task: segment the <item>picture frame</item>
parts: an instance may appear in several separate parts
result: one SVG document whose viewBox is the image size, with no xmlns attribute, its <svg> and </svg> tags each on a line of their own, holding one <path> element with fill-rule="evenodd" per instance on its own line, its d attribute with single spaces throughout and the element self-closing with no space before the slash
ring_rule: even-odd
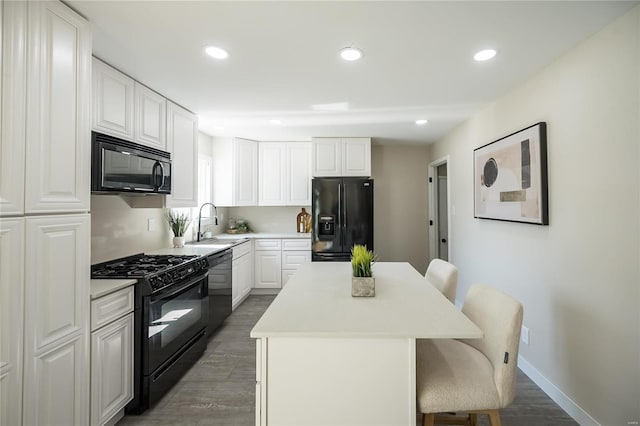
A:
<svg viewBox="0 0 640 426">
<path fill-rule="evenodd" d="M 547 146 L 547 135 L 546 122 L 540 122 L 501 138 L 474 150 L 474 218 L 527 223 L 545 225 L 549 225 L 548 204 Z"/>
</svg>

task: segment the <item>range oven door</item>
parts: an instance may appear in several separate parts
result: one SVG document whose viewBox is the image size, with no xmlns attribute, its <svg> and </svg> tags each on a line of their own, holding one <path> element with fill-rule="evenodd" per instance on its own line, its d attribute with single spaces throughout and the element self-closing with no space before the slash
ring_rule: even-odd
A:
<svg viewBox="0 0 640 426">
<path fill-rule="evenodd" d="M 208 283 L 207 278 L 208 272 L 189 279 L 183 283 L 171 286 L 164 290 L 146 297 L 143 303 L 143 338 L 147 339 L 146 345 L 143 345 L 143 375 L 150 375 L 190 342 L 192 338 L 205 329 L 208 321 Z"/>
</svg>

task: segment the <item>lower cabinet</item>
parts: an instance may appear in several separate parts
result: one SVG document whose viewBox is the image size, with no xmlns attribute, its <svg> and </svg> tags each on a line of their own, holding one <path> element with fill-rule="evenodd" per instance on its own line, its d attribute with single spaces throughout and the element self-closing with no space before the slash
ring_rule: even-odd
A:
<svg viewBox="0 0 640 426">
<path fill-rule="evenodd" d="M 251 290 L 253 281 L 252 243 L 250 240 L 233 248 L 232 277 L 232 309 L 235 310 L 249 294 Z"/>
<path fill-rule="evenodd" d="M 125 406 L 133 397 L 133 356 L 134 316 L 133 311 L 133 286 L 92 301 L 91 367 L 91 425 L 103 426 L 121 412 Z"/>
<path fill-rule="evenodd" d="M 294 239 L 256 239 L 255 244 L 255 288 L 267 289 L 279 288 L 283 287 L 296 270 L 303 264 L 311 261 L 311 239 L 301 238 Z"/>
</svg>

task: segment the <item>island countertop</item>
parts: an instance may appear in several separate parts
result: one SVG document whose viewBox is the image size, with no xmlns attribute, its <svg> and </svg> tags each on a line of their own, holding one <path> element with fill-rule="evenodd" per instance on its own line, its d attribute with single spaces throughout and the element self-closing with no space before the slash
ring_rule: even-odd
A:
<svg viewBox="0 0 640 426">
<path fill-rule="evenodd" d="M 374 263 L 373 272 L 375 279 L 375 297 L 351 297 L 351 266 L 349 262 L 312 262 L 302 266 L 290 280 L 252 330 L 251 337 L 365 337 L 388 338 L 483 338 L 483 332 L 467 318 L 434 287 L 426 282 L 423 277 L 408 263 L 390 262 Z"/>
</svg>

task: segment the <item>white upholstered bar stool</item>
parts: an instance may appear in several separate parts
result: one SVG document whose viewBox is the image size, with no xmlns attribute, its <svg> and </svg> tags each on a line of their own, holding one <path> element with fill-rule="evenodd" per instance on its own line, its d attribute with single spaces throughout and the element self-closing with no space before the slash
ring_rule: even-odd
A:
<svg viewBox="0 0 640 426">
<path fill-rule="evenodd" d="M 523 312 L 522 305 L 511 297 L 486 285 L 473 285 L 469 291 L 461 311 L 485 333 L 483 339 L 468 339 L 464 340 L 444 339 L 418 340 L 416 344 L 417 372 L 417 405 L 423 416 L 423 426 L 429 426 L 436 424 L 462 424 L 475 425 L 477 414 L 488 414 L 491 426 L 501 426 L 499 410 L 509 405 L 515 396 L 518 351 Z M 438 413 L 465 413 L 465 417 L 438 414 Z"/>
<path fill-rule="evenodd" d="M 455 304 L 455 298 L 456 294 L 458 270 L 454 265 L 446 261 L 439 259 L 433 259 L 429 264 L 428 268 L 425 275 L 426 280 L 437 288 L 448 299 Z"/>
</svg>

